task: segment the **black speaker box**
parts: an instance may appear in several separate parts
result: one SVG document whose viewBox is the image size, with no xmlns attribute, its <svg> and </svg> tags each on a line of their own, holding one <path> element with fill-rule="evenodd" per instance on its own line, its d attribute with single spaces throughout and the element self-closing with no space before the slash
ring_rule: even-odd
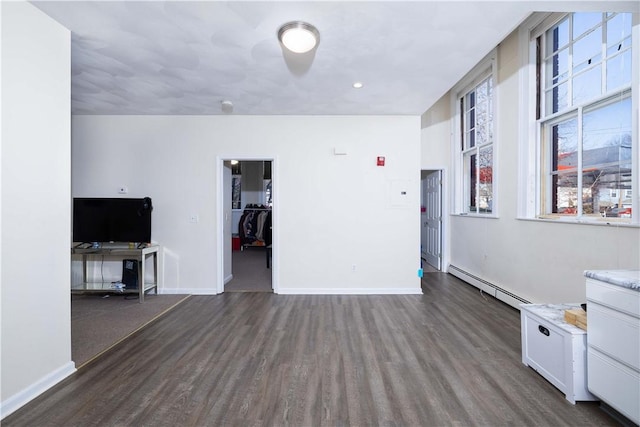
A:
<svg viewBox="0 0 640 427">
<path fill-rule="evenodd" d="M 124 259 L 123 264 L 122 283 L 126 284 L 126 289 L 138 289 L 138 261 L 135 259 Z"/>
</svg>

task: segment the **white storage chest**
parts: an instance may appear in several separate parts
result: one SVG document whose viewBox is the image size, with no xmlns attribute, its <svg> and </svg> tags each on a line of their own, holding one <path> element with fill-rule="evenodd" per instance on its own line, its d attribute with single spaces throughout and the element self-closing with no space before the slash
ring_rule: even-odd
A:
<svg viewBox="0 0 640 427">
<path fill-rule="evenodd" d="M 586 331 L 564 321 L 564 310 L 580 308 L 579 304 L 521 304 L 522 362 L 535 370 L 565 394 L 567 400 L 574 404 L 578 401 L 599 400 L 589 392 L 587 385 L 586 348 L 587 344 Z"/>
</svg>

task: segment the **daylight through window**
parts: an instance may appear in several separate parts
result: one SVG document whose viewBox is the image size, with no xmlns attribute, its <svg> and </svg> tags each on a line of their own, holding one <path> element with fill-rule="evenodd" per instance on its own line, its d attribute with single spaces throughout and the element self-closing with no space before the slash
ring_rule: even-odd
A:
<svg viewBox="0 0 640 427">
<path fill-rule="evenodd" d="M 469 91 L 459 98 L 460 112 L 460 134 L 463 177 L 463 193 L 465 212 L 470 213 L 493 213 L 493 194 L 494 190 L 493 165 L 493 78 L 489 75 Z"/>
<path fill-rule="evenodd" d="M 540 35 L 537 39 L 538 108 L 541 142 L 542 187 L 541 213 L 580 217 L 632 218 L 632 170 L 638 167 L 637 160 L 632 158 L 632 13 L 573 13 L 565 17 Z"/>
</svg>

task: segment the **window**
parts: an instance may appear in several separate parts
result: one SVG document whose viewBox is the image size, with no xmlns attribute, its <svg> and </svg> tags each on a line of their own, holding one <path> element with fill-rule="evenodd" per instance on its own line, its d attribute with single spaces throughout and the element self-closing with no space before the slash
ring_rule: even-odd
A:
<svg viewBox="0 0 640 427">
<path fill-rule="evenodd" d="M 540 143 L 540 214 L 583 219 L 607 217 L 632 218 L 633 172 L 639 165 L 632 155 L 633 136 L 632 121 L 633 102 L 632 51 L 632 13 L 571 13 L 540 32 L 534 39 L 536 56 L 536 112 Z"/>
<path fill-rule="evenodd" d="M 458 126 L 457 139 L 458 166 L 457 204 L 456 211 L 469 214 L 494 214 L 494 151 L 493 147 L 494 139 L 494 98 L 493 59 L 482 61 L 478 67 L 479 71 L 471 78 L 464 80 L 459 91 L 455 91 L 457 110 L 456 114 Z"/>
</svg>

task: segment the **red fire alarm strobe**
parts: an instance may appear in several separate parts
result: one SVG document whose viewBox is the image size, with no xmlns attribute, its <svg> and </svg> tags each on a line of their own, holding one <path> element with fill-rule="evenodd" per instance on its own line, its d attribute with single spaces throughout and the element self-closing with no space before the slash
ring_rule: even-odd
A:
<svg viewBox="0 0 640 427">
<path fill-rule="evenodd" d="M 377 159 L 377 166 L 385 166 L 385 157 L 383 156 L 378 156 Z"/>
</svg>

